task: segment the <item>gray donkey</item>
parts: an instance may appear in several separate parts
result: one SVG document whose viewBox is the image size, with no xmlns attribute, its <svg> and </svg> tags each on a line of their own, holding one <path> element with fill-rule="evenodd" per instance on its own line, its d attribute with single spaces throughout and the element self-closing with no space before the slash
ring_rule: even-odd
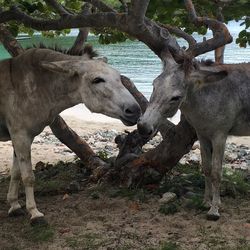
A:
<svg viewBox="0 0 250 250">
<path fill-rule="evenodd" d="M 62 111 L 79 103 L 83 103 L 93 112 L 102 113 L 111 117 L 117 118 L 127 125 L 135 125 L 141 113 L 139 106 L 133 97 L 121 82 L 119 73 L 102 60 L 94 59 L 90 58 L 91 52 L 82 56 L 72 56 L 47 49 L 32 48 L 15 58 L 9 59 L 0 62 L 0 141 L 12 140 L 14 150 L 10 184 L 7 198 L 10 205 L 9 215 L 17 215 L 20 211 L 21 207 L 18 201 L 18 189 L 21 178 L 23 180 L 26 196 L 26 207 L 31 216 L 31 224 L 46 222 L 42 213 L 38 211 L 35 201 L 33 188 L 35 179 L 32 169 L 31 160 L 31 145 L 34 138 L 37 135 L 48 125 L 52 123 L 54 118 Z"/>
<path fill-rule="evenodd" d="M 211 207 L 207 215 L 207 219 L 216 220 L 220 218 L 219 207 L 221 203 L 220 196 L 220 188 L 223 158 L 226 140 L 228 135 L 245 136 L 250 135 L 250 63 L 232 65 L 226 64 L 217 65 L 212 63 L 188 63 L 180 65 L 171 60 L 167 60 L 164 72 L 153 81 L 154 88 L 148 108 L 138 123 L 138 131 L 144 136 L 150 136 L 154 134 L 161 122 L 168 117 L 172 117 L 176 113 L 179 108 L 189 122 L 195 129 L 200 142 L 203 171 L 205 175 L 205 194 L 204 201 Z"/>
</svg>

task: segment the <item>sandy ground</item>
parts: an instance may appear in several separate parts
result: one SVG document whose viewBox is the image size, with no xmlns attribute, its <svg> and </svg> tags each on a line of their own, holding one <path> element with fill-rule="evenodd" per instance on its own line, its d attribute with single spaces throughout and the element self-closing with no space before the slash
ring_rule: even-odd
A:
<svg viewBox="0 0 250 250">
<path fill-rule="evenodd" d="M 86 250 L 250 250 L 250 244 L 250 198 L 248 194 L 241 196 L 239 192 L 235 198 L 229 197 L 222 197 L 223 205 L 221 211 L 221 218 L 217 221 L 206 221 L 206 211 L 185 205 L 187 198 L 183 198 L 178 201 L 181 206 L 176 213 L 167 215 L 161 212 L 160 196 L 158 192 L 153 194 L 142 189 L 120 189 L 115 186 L 107 186 L 90 184 L 84 185 L 82 191 L 75 193 L 69 193 L 66 189 L 61 193 L 54 195 L 52 190 L 57 190 L 70 174 L 73 179 L 78 171 L 71 173 L 73 168 L 71 164 L 71 168 L 61 168 L 56 177 L 51 171 L 49 175 L 47 171 L 45 175 L 51 178 L 44 178 L 44 172 L 40 172 L 40 179 L 37 177 L 36 201 L 40 210 L 45 213 L 45 217 L 49 223 L 49 228 L 34 228 L 29 225 L 29 215 L 11 218 L 7 214 L 9 207 L 6 201 L 6 194 L 8 181 L 0 182 L 0 250 L 45 250 L 69 250 L 73 249 Z M 185 186 L 191 188 L 195 187 L 194 183 L 181 182 Z M 24 196 L 20 196 L 20 203 L 25 205 Z M 195 193 L 198 188 L 192 189 Z M 178 177 L 174 180 L 178 183 Z"/>
<path fill-rule="evenodd" d="M 131 127 L 127 127 L 123 125 L 121 121 L 99 114 L 95 114 L 90 112 L 84 105 L 78 105 L 70 109 L 66 110 L 61 114 L 67 123 L 78 135 L 83 136 L 88 133 L 92 133 L 99 130 L 109 130 L 113 129 L 119 132 L 127 130 L 132 130 L 136 128 L 136 126 Z M 51 135 L 52 133 L 49 127 L 46 127 L 42 133 L 42 137 L 37 135 L 32 146 L 32 160 L 33 166 L 40 161 L 51 163 L 55 163 L 60 160 L 65 161 L 69 161 L 74 159 L 75 155 L 70 152 L 66 146 L 58 141 L 55 136 L 54 143 L 49 143 L 44 141 L 43 137 L 47 134 Z M 0 174 L 8 172 L 12 164 L 12 145 L 10 141 L 8 142 L 0 142 L 0 149 L 1 151 L 0 156 Z M 231 137 L 227 139 L 229 142 L 233 142 L 237 144 L 243 144 L 250 147 L 250 137 Z M 171 120 L 175 123 L 179 122 L 178 115 Z"/>
</svg>

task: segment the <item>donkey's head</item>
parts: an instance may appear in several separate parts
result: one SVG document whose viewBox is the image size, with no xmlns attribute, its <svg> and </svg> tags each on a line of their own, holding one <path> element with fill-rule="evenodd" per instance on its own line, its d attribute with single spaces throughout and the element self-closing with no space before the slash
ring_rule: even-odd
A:
<svg viewBox="0 0 250 250">
<path fill-rule="evenodd" d="M 227 72 L 223 70 L 219 71 L 216 71 L 210 67 L 201 68 L 195 63 L 189 62 L 189 65 L 173 63 L 173 60 L 164 71 L 161 75 L 156 78 L 153 83 L 154 88 L 150 100 L 149 105 L 143 116 L 140 119 L 138 123 L 138 128 L 139 132 L 142 136 L 149 137 L 154 134 L 160 124 L 168 118 L 174 116 L 184 100 L 185 100 L 191 97 L 188 93 L 193 93 L 210 84 L 221 80 L 227 76 Z"/>
<path fill-rule="evenodd" d="M 138 104 L 134 98 L 124 86 L 121 81 L 121 77 L 118 71 L 109 66 L 103 59 L 81 60 L 83 59 L 75 60 L 71 60 L 51 62 L 42 64 L 44 67 L 52 71 L 66 74 L 71 80 L 70 84 L 75 85 L 82 101 L 92 112 L 101 113 L 111 117 L 120 119 L 124 124 L 130 126 L 136 124 L 141 114 L 141 110 Z"/>
</svg>

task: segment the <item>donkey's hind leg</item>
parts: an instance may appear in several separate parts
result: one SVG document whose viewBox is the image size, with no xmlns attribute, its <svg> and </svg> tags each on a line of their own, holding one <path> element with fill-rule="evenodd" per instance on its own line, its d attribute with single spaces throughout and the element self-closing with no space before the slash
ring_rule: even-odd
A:
<svg viewBox="0 0 250 250">
<path fill-rule="evenodd" d="M 213 150 L 212 157 L 212 169 L 211 173 L 212 189 L 213 197 L 211 207 L 207 214 L 207 219 L 212 220 L 216 220 L 220 218 L 219 210 L 220 204 L 221 206 L 220 191 L 221 180 L 222 170 L 222 165 L 225 147 L 226 140 L 227 138 L 225 134 L 219 134 L 215 136 L 214 137 L 212 141 Z"/>
<path fill-rule="evenodd" d="M 32 169 L 31 158 L 31 144 L 33 140 L 33 138 L 29 136 L 26 132 L 22 131 L 14 134 L 15 135 L 11 135 L 11 137 L 16 154 L 16 156 L 20 170 L 23 183 L 25 188 L 26 200 L 26 208 L 31 215 L 31 225 L 43 223 L 41 224 L 47 223 L 44 219 L 44 215 L 40 212 L 38 211 L 34 197 L 34 187 L 35 177 Z"/>
<path fill-rule="evenodd" d="M 18 191 L 21 178 L 20 167 L 19 169 L 17 158 L 15 152 L 13 154 L 13 163 L 11 171 L 11 177 L 7 199 L 11 207 L 8 212 L 9 216 L 16 216 L 23 215 L 25 214 L 20 205 L 18 201 Z"/>
<path fill-rule="evenodd" d="M 200 141 L 200 146 L 202 162 L 202 170 L 205 176 L 205 186 L 204 203 L 206 206 L 210 208 L 212 201 L 212 184 L 211 180 L 212 160 L 212 144 L 210 140 L 202 136 L 197 133 L 199 141 Z"/>
</svg>

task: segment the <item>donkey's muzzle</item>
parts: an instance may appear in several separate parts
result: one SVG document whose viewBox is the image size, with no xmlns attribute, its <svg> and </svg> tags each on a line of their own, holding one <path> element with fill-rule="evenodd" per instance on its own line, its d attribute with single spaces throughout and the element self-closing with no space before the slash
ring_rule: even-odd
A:
<svg viewBox="0 0 250 250">
<path fill-rule="evenodd" d="M 123 114 L 120 118 L 123 123 L 128 126 L 132 126 L 136 124 L 141 114 L 141 110 L 139 105 L 137 104 L 133 104 L 135 105 L 124 106 L 123 110 Z"/>
<path fill-rule="evenodd" d="M 154 131 L 153 125 L 152 127 L 150 124 L 140 121 L 139 121 L 137 125 L 137 128 L 139 133 L 142 137 L 147 138 L 151 137 L 154 133 L 155 129 Z"/>
</svg>

